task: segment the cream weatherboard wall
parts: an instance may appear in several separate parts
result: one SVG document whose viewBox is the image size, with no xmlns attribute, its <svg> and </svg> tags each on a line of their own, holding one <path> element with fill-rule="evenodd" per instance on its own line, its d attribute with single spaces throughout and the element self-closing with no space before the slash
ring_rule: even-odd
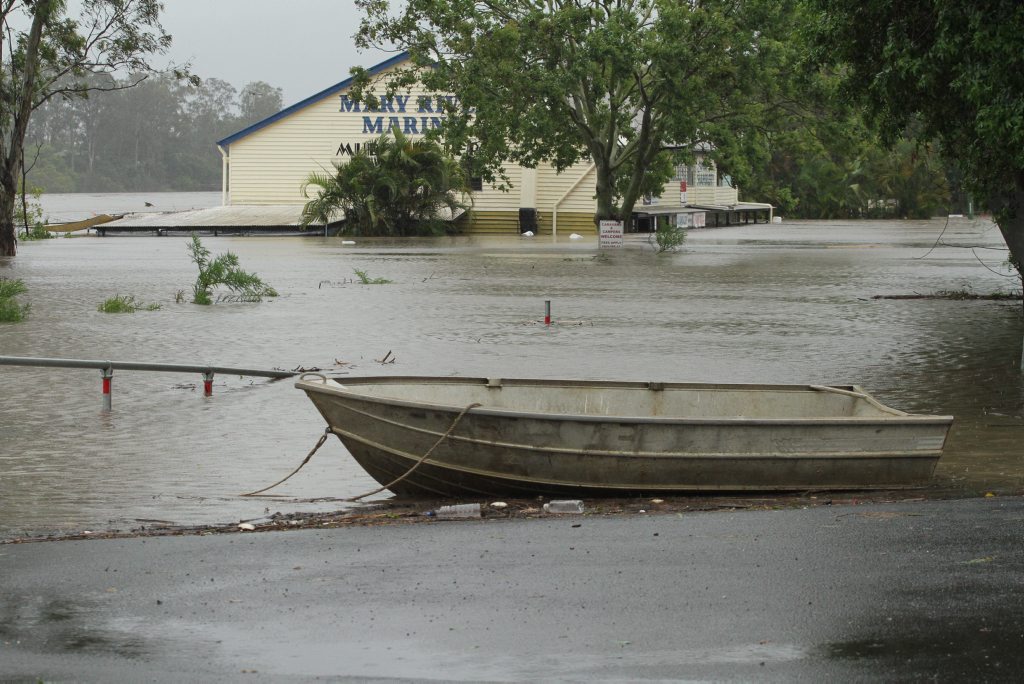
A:
<svg viewBox="0 0 1024 684">
<path fill-rule="evenodd" d="M 429 93 L 418 87 L 384 102 L 375 112 L 347 98 L 349 81 L 345 81 L 219 142 L 225 160 L 224 201 L 231 205 L 301 205 L 308 200 L 301 190 L 311 172 L 332 172 L 334 163 L 343 163 L 359 148 L 396 124 L 408 135 L 415 137 L 440 124 L 443 118 L 437 100 L 447 95 Z M 552 197 L 562 200 L 560 221 L 593 231 L 594 205 L 592 187 L 579 197 L 566 195 L 587 168 L 572 169 L 560 175 L 547 168 L 533 170 L 506 163 L 504 170 L 512 188 L 506 192 L 488 184 L 468 198 L 472 208 L 459 222 L 463 229 L 474 232 L 515 232 L 519 230 L 519 209 L 535 207 L 540 215 L 550 215 L 550 205 L 538 205 Z M 404 60 L 394 59 L 370 70 L 379 80 Z M 550 231 L 550 220 L 540 228 Z"/>
</svg>

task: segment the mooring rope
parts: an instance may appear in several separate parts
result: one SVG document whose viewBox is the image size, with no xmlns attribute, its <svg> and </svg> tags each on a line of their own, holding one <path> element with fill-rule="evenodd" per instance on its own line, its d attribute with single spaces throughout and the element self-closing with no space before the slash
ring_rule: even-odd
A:
<svg viewBox="0 0 1024 684">
<path fill-rule="evenodd" d="M 390 488 L 399 483 L 409 476 L 434 452 L 436 448 L 450 436 L 464 416 L 473 408 L 480 407 L 481 403 L 471 403 L 461 410 L 445 433 L 403 474 L 387 484 L 357 496 L 341 500 L 345 502 L 354 502 Z M 284 478 L 265 488 L 241 495 L 242 496 L 254 496 L 260 494 L 276 487 L 289 479 L 302 469 L 325 442 L 327 438 L 333 431 L 329 425 L 316 444 L 297 468 Z"/>
<path fill-rule="evenodd" d="M 465 407 L 455 419 L 449 428 L 419 460 L 404 473 L 400 476 L 387 484 L 366 493 L 344 500 L 350 502 L 354 502 L 371 495 L 378 493 L 395 485 L 402 481 L 416 470 L 444 440 L 449 437 L 466 413 L 473 408 L 481 406 L 479 403 L 471 403 Z"/>
<path fill-rule="evenodd" d="M 331 428 L 328 426 L 323 433 L 316 444 L 297 468 L 284 478 L 269 486 L 249 493 L 241 494 L 241 496 L 254 496 L 262 493 L 276 487 L 289 479 L 305 466 L 316 452 L 326 441 L 331 432 Z"/>
</svg>

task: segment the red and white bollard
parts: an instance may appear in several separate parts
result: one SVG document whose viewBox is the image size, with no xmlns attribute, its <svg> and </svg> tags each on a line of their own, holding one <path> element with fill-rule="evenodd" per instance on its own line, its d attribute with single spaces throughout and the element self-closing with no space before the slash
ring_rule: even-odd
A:
<svg viewBox="0 0 1024 684">
<path fill-rule="evenodd" d="M 545 300 L 545 310 L 544 323 L 547 327 L 551 324 L 551 300 Z"/>
<path fill-rule="evenodd" d="M 203 372 L 204 390 L 204 396 L 212 396 L 214 372 Z"/>
<path fill-rule="evenodd" d="M 112 383 L 113 369 L 109 367 L 101 369 L 103 403 L 102 407 L 104 411 L 110 411 L 112 408 Z"/>
</svg>

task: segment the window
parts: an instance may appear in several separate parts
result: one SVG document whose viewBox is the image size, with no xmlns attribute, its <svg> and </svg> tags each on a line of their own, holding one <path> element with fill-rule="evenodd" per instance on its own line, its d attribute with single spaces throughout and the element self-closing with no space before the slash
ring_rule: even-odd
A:
<svg viewBox="0 0 1024 684">
<path fill-rule="evenodd" d="M 706 166 L 702 163 L 696 167 L 696 180 L 695 185 L 702 187 L 713 187 L 716 182 L 716 169 L 712 166 Z"/>
<path fill-rule="evenodd" d="M 675 174 L 673 180 L 676 181 L 685 181 L 689 184 L 692 184 L 692 168 L 686 164 L 680 164 L 675 166 Z"/>
</svg>

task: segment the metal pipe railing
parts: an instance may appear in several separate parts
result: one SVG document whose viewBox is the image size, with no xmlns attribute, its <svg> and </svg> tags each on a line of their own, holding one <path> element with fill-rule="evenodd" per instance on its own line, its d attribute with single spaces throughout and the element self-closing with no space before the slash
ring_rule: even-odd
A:
<svg viewBox="0 0 1024 684">
<path fill-rule="evenodd" d="M 236 368 L 210 365 L 133 362 L 119 361 L 0 356 L 0 366 L 24 366 L 58 368 L 80 368 L 97 369 L 101 371 L 103 400 L 103 409 L 110 410 L 112 402 L 111 397 L 113 370 L 132 370 L 137 371 L 198 373 L 202 374 L 204 381 L 204 396 L 211 396 L 214 375 L 218 373 L 231 375 L 265 377 L 278 379 L 292 377 L 299 373 L 288 371 Z"/>
</svg>

